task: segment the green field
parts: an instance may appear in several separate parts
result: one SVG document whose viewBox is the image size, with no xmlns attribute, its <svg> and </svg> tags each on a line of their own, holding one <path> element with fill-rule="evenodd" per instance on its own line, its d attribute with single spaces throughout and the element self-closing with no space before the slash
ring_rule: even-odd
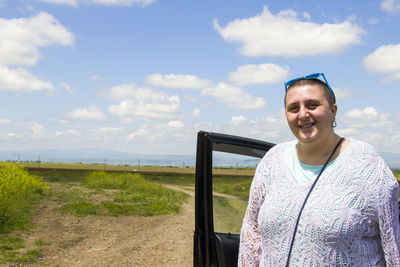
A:
<svg viewBox="0 0 400 267">
<path fill-rule="evenodd" d="M 76 170 L 68 169 L 64 170 L 58 169 L 31 169 L 25 170 L 21 167 L 10 164 L 0 165 L 0 262 L 13 262 L 19 264 L 27 264 L 36 262 L 41 256 L 41 247 L 50 244 L 44 240 L 35 240 L 35 249 L 27 250 L 24 245 L 25 241 L 18 236 L 21 231 L 29 231 L 31 214 L 40 200 L 57 203 L 57 212 L 70 214 L 77 217 L 81 217 L 89 215 L 116 216 L 132 215 L 139 216 L 151 216 L 169 214 L 173 215 L 178 214 L 183 203 L 189 196 L 183 193 L 166 188 L 153 180 L 159 180 L 161 175 L 148 173 L 149 179 L 138 173 L 126 172 L 113 172 Z M 171 181 L 178 178 L 169 175 Z"/>
</svg>

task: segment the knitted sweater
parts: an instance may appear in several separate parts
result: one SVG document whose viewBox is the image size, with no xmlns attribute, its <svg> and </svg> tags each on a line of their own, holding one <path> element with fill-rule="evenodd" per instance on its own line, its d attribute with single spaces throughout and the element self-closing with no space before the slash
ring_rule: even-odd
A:
<svg viewBox="0 0 400 267">
<path fill-rule="evenodd" d="M 336 163 L 326 168 L 314 188 L 303 210 L 297 230 L 290 260 L 290 266 L 400 266 L 400 232 L 398 202 L 399 186 L 391 171 L 373 147 L 366 143 L 354 139 L 354 143 L 349 149 Z M 284 266 L 286 261 L 297 217 L 302 204 L 312 184 L 301 185 L 296 182 L 282 160 L 284 147 L 288 143 L 283 143 L 272 148 L 259 163 L 251 186 L 249 200 L 241 231 L 239 255 L 239 266 Z"/>
</svg>

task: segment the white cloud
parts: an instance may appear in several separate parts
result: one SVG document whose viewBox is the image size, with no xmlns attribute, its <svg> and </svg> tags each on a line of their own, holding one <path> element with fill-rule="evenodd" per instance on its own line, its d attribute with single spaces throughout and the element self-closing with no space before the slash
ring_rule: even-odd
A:
<svg viewBox="0 0 400 267">
<path fill-rule="evenodd" d="M 184 123 L 182 121 L 174 120 L 175 121 L 170 121 L 168 122 L 168 126 L 170 126 L 176 128 L 182 128 L 184 127 Z"/>
<path fill-rule="evenodd" d="M 199 108 L 195 108 L 192 112 L 192 117 L 195 118 L 199 118 L 200 116 L 200 109 Z"/>
<path fill-rule="evenodd" d="M 358 129 L 354 128 L 344 128 L 340 129 L 336 129 L 335 131 L 338 135 L 343 136 L 349 137 L 352 136 L 356 136 L 360 134 L 360 131 Z"/>
<path fill-rule="evenodd" d="M 50 81 L 43 81 L 36 77 L 28 71 L 26 69 L 22 68 L 11 69 L 6 66 L 0 65 L 0 90 L 23 91 L 29 91 L 27 92 L 46 90 L 53 91 L 54 87 Z"/>
<path fill-rule="evenodd" d="M 344 88 L 335 88 L 333 89 L 336 99 L 343 99 L 348 97 L 352 95 L 352 91 L 348 89 Z"/>
<path fill-rule="evenodd" d="M 76 0 L 39 0 L 46 3 L 49 3 L 61 5 L 67 5 L 75 7 L 79 6 L 78 5 L 78 4 Z"/>
<path fill-rule="evenodd" d="M 137 137 L 143 137 L 149 135 L 149 131 L 145 129 L 139 129 L 133 133 L 129 134 L 128 136 L 128 140 L 133 140 Z"/>
<path fill-rule="evenodd" d="M 12 122 L 8 119 L 6 118 L 5 118 L 4 119 L 0 119 L 0 124 L 8 124 Z"/>
<path fill-rule="evenodd" d="M 124 128 L 120 127 L 101 127 L 96 130 L 96 133 L 101 134 L 108 134 L 117 133 L 123 131 Z"/>
<path fill-rule="evenodd" d="M 61 83 L 62 88 L 63 86 L 64 88 L 69 94 L 73 94 L 74 92 L 71 88 L 71 86 L 67 83 L 63 81 Z"/>
<path fill-rule="evenodd" d="M 105 119 L 106 117 L 96 106 L 92 105 L 88 106 L 90 107 L 85 108 L 77 109 L 69 113 L 68 116 L 72 118 L 84 119 L 88 119 L 101 120 Z"/>
<path fill-rule="evenodd" d="M 206 88 L 202 90 L 201 94 L 205 96 L 210 96 L 215 98 L 222 102 L 232 109 L 245 109 L 245 110 L 262 108 L 266 104 L 264 99 L 260 97 L 255 97 L 251 96 L 238 87 L 235 87 L 221 81 L 216 87 Z"/>
<path fill-rule="evenodd" d="M 250 84 L 268 84 L 281 82 L 287 80 L 289 72 L 289 67 L 284 68 L 279 66 L 272 63 L 265 63 L 267 64 L 253 65 L 251 64 L 238 67 L 238 69 L 234 72 L 230 72 L 228 75 L 230 81 L 234 83 L 242 86 Z"/>
<path fill-rule="evenodd" d="M 37 139 L 42 137 L 44 133 L 44 127 L 43 125 L 36 122 L 32 122 L 30 126 L 30 128 L 32 132 L 32 138 Z"/>
<path fill-rule="evenodd" d="M 168 74 L 164 75 L 160 74 L 151 74 L 146 77 L 146 83 L 154 86 L 158 86 L 170 88 L 183 89 L 196 89 L 208 87 L 213 85 L 212 81 L 201 79 L 195 75 L 183 74 Z"/>
<path fill-rule="evenodd" d="M 385 113 L 379 114 L 375 108 L 371 107 L 367 107 L 362 110 L 360 109 L 354 109 L 346 113 L 343 118 L 346 123 L 352 126 L 352 128 L 361 128 L 366 127 L 371 128 L 387 127 L 393 124 L 390 118 L 390 113 Z"/>
<path fill-rule="evenodd" d="M 389 75 L 384 79 L 387 81 L 397 80 L 400 79 L 400 44 L 395 45 L 391 44 L 389 45 L 384 45 L 375 50 L 373 53 L 364 58 L 363 63 L 368 70 L 372 72 L 383 73 Z"/>
<path fill-rule="evenodd" d="M 57 21 L 52 15 L 45 12 L 42 12 L 30 18 L 8 19 L 10 20 L 0 18 L 0 64 L 7 65 L 20 65 L 31 66 L 37 63 L 40 56 L 39 47 L 43 47 L 58 44 L 65 46 L 70 45 L 74 43 L 74 35 L 66 28 Z"/>
<path fill-rule="evenodd" d="M 179 97 L 175 95 L 169 95 L 163 92 L 148 88 L 139 88 L 132 84 L 125 84 L 113 87 L 103 92 L 112 99 L 121 100 L 119 105 L 113 105 L 109 106 L 109 111 L 113 114 L 123 117 L 137 117 L 147 119 L 160 119 L 173 120 L 180 116 L 178 111 L 180 103 Z"/>
<path fill-rule="evenodd" d="M 233 116 L 231 119 L 230 124 L 237 125 L 241 123 L 242 122 L 247 120 L 246 117 L 242 116 Z"/>
<path fill-rule="evenodd" d="M 385 11 L 391 12 L 400 11 L 400 0 L 385 0 L 380 3 L 380 5 L 381 9 Z"/>
<path fill-rule="evenodd" d="M 214 28 L 219 32 L 223 39 L 229 42 L 236 42 L 243 43 L 238 52 L 246 56 L 284 56 L 288 57 L 309 56 L 314 56 L 324 54 L 336 54 L 342 51 L 351 45 L 360 44 L 360 36 L 365 32 L 362 28 L 347 21 L 341 23 L 333 24 L 328 23 L 320 24 L 313 22 L 312 23 L 306 15 L 306 21 L 301 20 L 296 12 L 292 10 L 284 10 L 275 15 L 270 12 L 266 6 L 262 13 L 253 17 L 244 19 L 236 19 L 223 27 L 219 25 L 217 20 L 214 21 Z"/>
</svg>

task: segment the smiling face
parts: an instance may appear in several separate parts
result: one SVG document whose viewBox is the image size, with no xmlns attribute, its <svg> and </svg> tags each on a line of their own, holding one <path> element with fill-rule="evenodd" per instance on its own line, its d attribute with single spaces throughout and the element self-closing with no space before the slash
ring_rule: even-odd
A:
<svg viewBox="0 0 400 267">
<path fill-rule="evenodd" d="M 337 108 L 336 104 L 330 105 L 323 89 L 318 85 L 302 85 L 290 87 L 286 94 L 285 103 L 285 110 L 287 121 L 292 132 L 300 142 L 317 142 L 326 140 L 335 135 L 332 127 L 332 123 L 335 119 Z"/>
</svg>

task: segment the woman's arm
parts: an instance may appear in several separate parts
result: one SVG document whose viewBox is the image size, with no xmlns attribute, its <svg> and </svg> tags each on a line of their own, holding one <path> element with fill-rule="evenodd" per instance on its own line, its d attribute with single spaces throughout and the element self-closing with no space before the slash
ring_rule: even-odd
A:
<svg viewBox="0 0 400 267">
<path fill-rule="evenodd" d="M 265 166 L 264 160 L 262 160 L 258 166 L 255 173 L 250 190 L 249 200 L 246 212 L 244 217 L 242 226 L 241 231 L 239 252 L 238 261 L 238 266 L 258 266 L 260 261 L 261 251 L 262 253 L 261 242 L 261 237 L 258 228 L 258 215 L 260 207 L 264 201 L 265 193 L 265 183 L 262 181 L 266 178 L 264 174 Z"/>
<path fill-rule="evenodd" d="M 386 166 L 382 173 L 383 177 L 384 177 L 383 181 L 382 200 L 380 207 L 378 208 L 378 212 L 380 232 L 384 254 L 385 259 L 387 266 L 400 266 L 400 235 L 399 212 L 398 202 L 399 194 L 399 185 L 397 181 L 393 176 L 392 172 Z"/>
</svg>

